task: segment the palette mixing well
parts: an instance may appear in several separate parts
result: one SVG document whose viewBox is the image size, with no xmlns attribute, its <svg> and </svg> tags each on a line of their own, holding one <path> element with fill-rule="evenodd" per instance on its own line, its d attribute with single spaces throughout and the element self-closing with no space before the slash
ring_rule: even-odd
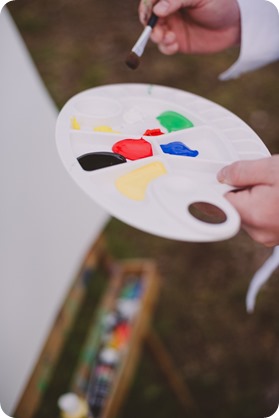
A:
<svg viewBox="0 0 279 418">
<path fill-rule="evenodd" d="M 239 215 L 223 195 L 230 190 L 229 186 L 221 184 L 216 179 L 217 172 L 225 165 L 237 160 L 262 158 L 270 155 L 264 144 L 252 129 L 236 116 L 219 105 L 193 94 L 176 89 L 156 85 L 136 84 L 117 84 L 99 87 L 82 92 L 68 101 L 59 114 L 56 131 L 57 144 L 60 156 L 68 172 L 83 190 L 95 201 L 112 215 L 129 224 L 144 231 L 168 238 L 189 241 L 212 241 L 230 238 L 238 232 L 240 224 Z M 212 208 L 222 216 L 212 223 Z M 206 216 L 201 217 L 196 213 L 201 210 Z"/>
</svg>

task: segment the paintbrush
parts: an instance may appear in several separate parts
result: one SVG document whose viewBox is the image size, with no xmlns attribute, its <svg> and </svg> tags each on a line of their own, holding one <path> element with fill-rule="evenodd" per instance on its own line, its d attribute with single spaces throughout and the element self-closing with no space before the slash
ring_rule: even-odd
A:
<svg viewBox="0 0 279 418">
<path fill-rule="evenodd" d="M 147 23 L 147 24 L 142 33 L 133 47 L 126 60 L 126 65 L 132 69 L 135 69 L 139 66 L 140 62 L 140 57 L 142 56 L 143 52 L 151 34 L 152 30 L 157 22 L 158 18 L 153 12 L 152 14 Z"/>
</svg>

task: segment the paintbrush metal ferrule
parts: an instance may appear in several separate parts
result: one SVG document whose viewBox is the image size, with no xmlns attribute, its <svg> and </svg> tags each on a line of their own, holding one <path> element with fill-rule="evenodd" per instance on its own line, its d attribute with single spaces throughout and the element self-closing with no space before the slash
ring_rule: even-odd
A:
<svg viewBox="0 0 279 418">
<path fill-rule="evenodd" d="M 138 57 L 141 57 L 144 51 L 146 45 L 149 39 L 150 35 L 152 31 L 152 27 L 150 26 L 146 26 L 142 33 L 133 47 L 132 50 Z"/>
</svg>

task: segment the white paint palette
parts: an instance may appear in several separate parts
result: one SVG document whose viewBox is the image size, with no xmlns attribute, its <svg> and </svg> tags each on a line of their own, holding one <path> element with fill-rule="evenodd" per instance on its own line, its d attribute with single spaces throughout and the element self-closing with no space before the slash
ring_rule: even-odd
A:
<svg viewBox="0 0 279 418">
<path fill-rule="evenodd" d="M 56 137 L 59 154 L 68 172 L 81 188 L 96 202 L 112 215 L 136 228 L 159 236 L 178 240 L 206 242 L 230 238 L 238 232 L 240 225 L 239 215 L 223 195 L 231 188 L 216 181 L 216 174 L 223 166 L 237 160 L 255 159 L 270 156 L 269 151 L 254 131 L 240 119 L 229 111 L 210 101 L 193 94 L 164 86 L 141 84 L 116 84 L 94 88 L 78 94 L 69 100 L 60 112 L 57 122 Z M 218 207 L 225 215 L 225 221 L 214 224 L 197 219 L 189 209 L 196 202 L 208 203 Z"/>
</svg>

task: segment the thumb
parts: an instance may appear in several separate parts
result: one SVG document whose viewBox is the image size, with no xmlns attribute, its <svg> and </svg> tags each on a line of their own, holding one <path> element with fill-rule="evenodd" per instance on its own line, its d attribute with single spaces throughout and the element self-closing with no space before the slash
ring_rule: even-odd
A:
<svg viewBox="0 0 279 418">
<path fill-rule="evenodd" d="M 194 6 L 196 2 L 197 1 L 191 0 L 159 0 L 155 5 L 153 9 L 154 13 L 158 15 L 160 17 L 165 17 L 184 7 Z"/>
<path fill-rule="evenodd" d="M 237 187 L 244 187 L 256 185 L 261 184 L 271 184 L 272 181 L 269 168 L 270 164 L 270 158 L 264 158 L 259 160 L 239 161 L 235 162 L 221 169 L 217 175 L 217 179 L 222 183 L 228 184 Z"/>
</svg>

